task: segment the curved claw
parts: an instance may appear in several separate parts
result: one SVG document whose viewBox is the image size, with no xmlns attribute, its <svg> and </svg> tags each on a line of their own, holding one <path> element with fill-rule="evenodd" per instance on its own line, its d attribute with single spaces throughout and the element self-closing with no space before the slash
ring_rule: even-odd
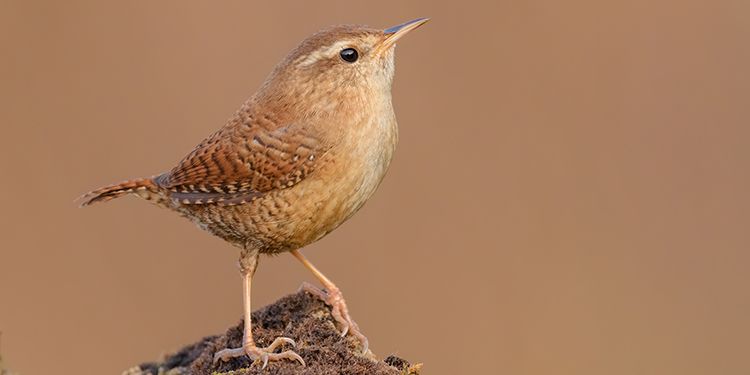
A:
<svg viewBox="0 0 750 375">
<path fill-rule="evenodd" d="M 331 313 L 332 317 L 342 326 L 342 331 L 340 334 L 341 337 L 345 337 L 348 332 L 351 325 L 349 321 L 351 319 L 344 318 L 343 314 L 342 314 L 340 305 L 332 304 Z"/>
<path fill-rule="evenodd" d="M 363 346 L 363 349 L 362 354 L 367 354 L 367 353 L 369 349 L 369 341 L 365 336 L 361 335 L 360 340 Z"/>
</svg>

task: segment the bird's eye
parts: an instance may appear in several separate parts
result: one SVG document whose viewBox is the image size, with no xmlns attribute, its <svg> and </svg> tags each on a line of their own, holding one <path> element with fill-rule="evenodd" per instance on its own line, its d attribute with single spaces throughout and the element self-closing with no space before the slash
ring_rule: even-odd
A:
<svg viewBox="0 0 750 375">
<path fill-rule="evenodd" d="M 340 53 L 341 58 L 345 61 L 350 63 L 354 63 L 358 58 L 358 51 L 353 48 L 345 48 L 347 49 L 343 49 Z"/>
</svg>

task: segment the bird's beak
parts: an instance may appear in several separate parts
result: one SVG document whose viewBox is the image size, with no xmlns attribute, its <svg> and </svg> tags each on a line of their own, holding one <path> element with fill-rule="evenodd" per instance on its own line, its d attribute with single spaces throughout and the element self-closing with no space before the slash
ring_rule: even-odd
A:
<svg viewBox="0 0 750 375">
<path fill-rule="evenodd" d="M 405 35 L 409 32 L 417 28 L 427 22 L 430 18 L 419 18 L 384 30 L 385 37 L 382 42 L 378 45 L 377 50 L 378 54 L 383 52 L 387 50 L 394 45 L 396 41 Z"/>
</svg>

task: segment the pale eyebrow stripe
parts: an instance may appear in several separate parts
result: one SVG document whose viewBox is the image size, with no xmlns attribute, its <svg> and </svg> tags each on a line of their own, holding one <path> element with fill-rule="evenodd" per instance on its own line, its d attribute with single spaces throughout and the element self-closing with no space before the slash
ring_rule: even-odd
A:
<svg viewBox="0 0 750 375">
<path fill-rule="evenodd" d="M 312 52 L 306 56 L 301 57 L 294 63 L 301 67 L 305 67 L 313 64 L 321 59 L 326 58 L 330 56 L 334 53 L 352 44 L 351 41 L 345 40 L 343 41 L 338 41 L 331 45 L 325 46 L 318 49 Z"/>
</svg>

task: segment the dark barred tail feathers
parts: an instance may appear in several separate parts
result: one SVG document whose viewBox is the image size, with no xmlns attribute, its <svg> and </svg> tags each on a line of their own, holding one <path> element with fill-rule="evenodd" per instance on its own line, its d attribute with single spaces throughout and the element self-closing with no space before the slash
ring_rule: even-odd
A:
<svg viewBox="0 0 750 375">
<path fill-rule="evenodd" d="M 81 208 L 99 202 L 105 202 L 118 197 L 128 194 L 135 194 L 147 200 L 156 200 L 157 204 L 167 199 L 159 187 L 155 182 L 153 178 L 139 178 L 100 188 L 85 194 L 79 198 Z"/>
</svg>

